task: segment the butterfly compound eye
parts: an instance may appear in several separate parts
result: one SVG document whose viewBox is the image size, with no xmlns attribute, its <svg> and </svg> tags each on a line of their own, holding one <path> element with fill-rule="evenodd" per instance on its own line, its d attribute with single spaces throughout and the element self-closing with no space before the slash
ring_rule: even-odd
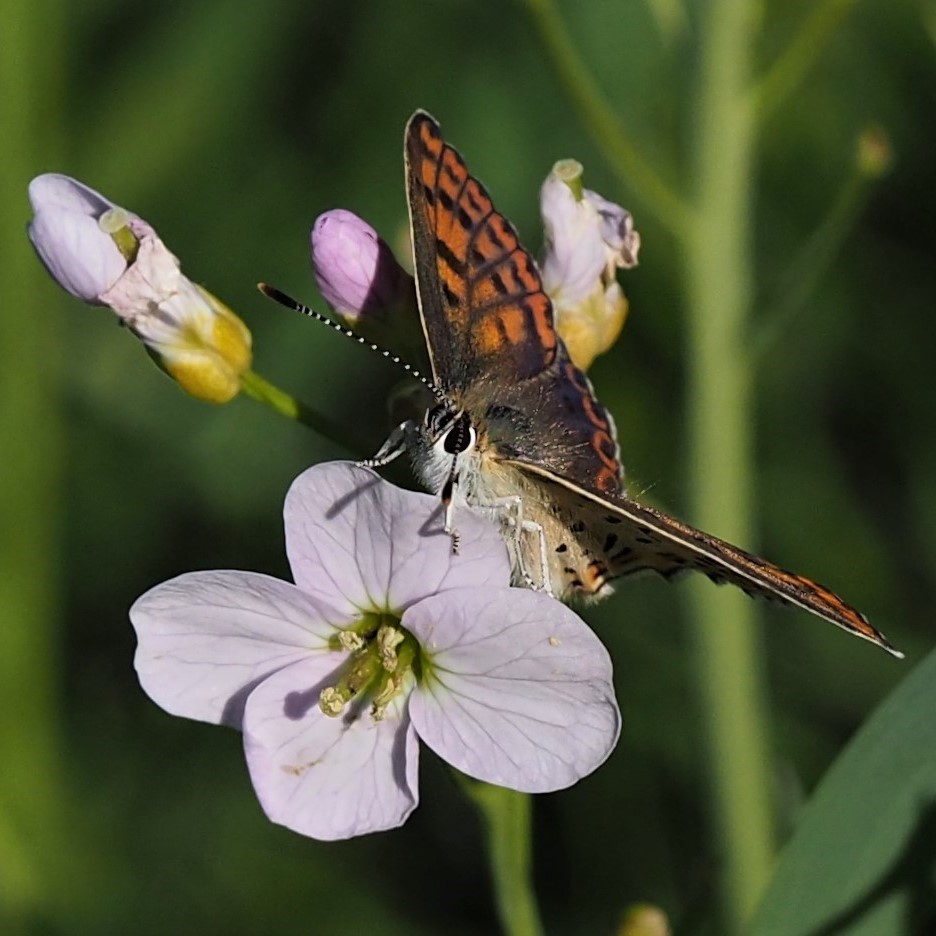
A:
<svg viewBox="0 0 936 936">
<path fill-rule="evenodd" d="M 476 439 L 476 433 L 467 414 L 463 412 L 457 416 L 453 425 L 444 436 L 443 445 L 444 449 L 448 454 L 457 455 L 467 450 L 473 446 Z"/>
<path fill-rule="evenodd" d="M 448 431 L 456 419 L 458 414 L 446 403 L 440 403 L 427 411 L 425 417 L 425 425 L 433 440 L 437 440 Z"/>
</svg>

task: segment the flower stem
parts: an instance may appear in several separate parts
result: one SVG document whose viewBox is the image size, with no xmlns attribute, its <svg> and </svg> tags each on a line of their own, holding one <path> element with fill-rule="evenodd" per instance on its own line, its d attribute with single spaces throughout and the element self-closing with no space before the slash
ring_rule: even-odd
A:
<svg viewBox="0 0 936 936">
<path fill-rule="evenodd" d="M 751 196 L 755 130 L 748 79 L 755 7 L 735 0 L 708 0 L 703 15 L 697 99 L 694 108 L 697 119 L 691 176 L 697 180 L 696 201 L 697 219 L 685 240 L 688 341 L 687 399 L 693 520 L 703 527 L 743 544 L 752 542 L 753 472 L 753 398 L 746 332 L 752 292 L 751 243 Z M 708 750 L 708 770 L 717 840 L 724 851 L 723 899 L 726 922 L 723 932 L 739 932 L 757 902 L 770 873 L 773 851 L 770 760 L 759 637 L 755 629 L 756 606 L 743 595 L 717 590 L 704 580 L 686 589 Z"/>
<path fill-rule="evenodd" d="M 553 0 L 525 0 L 541 39 L 566 90 L 578 109 L 581 119 L 606 156 L 611 167 L 625 186 L 644 199 L 648 207 L 672 234 L 681 237 L 689 222 L 689 210 L 682 200 L 644 158 L 619 116 L 605 98 L 574 46 Z"/>
<path fill-rule="evenodd" d="M 314 410 L 277 387 L 257 373 L 251 370 L 242 376 L 242 389 L 249 396 L 261 403 L 268 406 L 281 415 L 299 422 L 339 445 L 353 455 L 366 451 L 366 446 L 344 425 Z"/>
<path fill-rule="evenodd" d="M 802 81 L 811 67 L 819 58 L 826 45 L 858 0 L 824 0 L 813 6 L 794 39 L 773 64 L 760 82 L 751 90 L 752 104 L 762 124 L 790 95 Z"/>
<path fill-rule="evenodd" d="M 864 203 L 869 187 L 868 177 L 856 169 L 841 187 L 835 200 L 828 212 L 794 257 L 780 283 L 774 301 L 766 305 L 766 309 L 753 331 L 750 352 L 752 364 L 757 364 L 775 345 L 807 305 L 810 296 L 832 263 L 853 226 Z"/>
<path fill-rule="evenodd" d="M 531 837 L 531 797 L 526 794 L 459 776 L 460 783 L 479 810 L 484 820 L 498 916 L 505 936 L 542 936 L 543 932 L 532 880 Z"/>
</svg>

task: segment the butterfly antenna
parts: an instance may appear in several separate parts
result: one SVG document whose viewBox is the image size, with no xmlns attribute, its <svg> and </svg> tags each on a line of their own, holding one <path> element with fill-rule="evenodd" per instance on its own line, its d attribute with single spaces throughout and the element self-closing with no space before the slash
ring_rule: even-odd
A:
<svg viewBox="0 0 936 936">
<path fill-rule="evenodd" d="M 392 352 L 372 342 L 323 314 L 300 302 L 278 289 L 266 283 L 257 283 L 259 291 L 279 304 L 321 323 L 367 347 L 393 362 L 419 381 L 431 391 L 440 402 L 446 402 L 447 398 L 443 391 L 416 368 Z"/>
</svg>

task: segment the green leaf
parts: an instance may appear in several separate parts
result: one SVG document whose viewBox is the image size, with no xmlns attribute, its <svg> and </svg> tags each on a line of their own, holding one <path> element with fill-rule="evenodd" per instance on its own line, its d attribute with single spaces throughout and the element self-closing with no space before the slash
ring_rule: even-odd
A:
<svg viewBox="0 0 936 936">
<path fill-rule="evenodd" d="M 922 932 L 925 921 L 932 922 L 936 899 L 936 696 L 936 650 L 926 658 L 870 718 L 829 771 L 800 818 L 795 834 L 785 849 L 751 932 L 756 936 L 864 936 Z"/>
</svg>

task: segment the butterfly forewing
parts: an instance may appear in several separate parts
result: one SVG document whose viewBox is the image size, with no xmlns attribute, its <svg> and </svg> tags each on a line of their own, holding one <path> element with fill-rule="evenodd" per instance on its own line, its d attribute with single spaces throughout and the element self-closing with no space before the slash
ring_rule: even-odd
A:
<svg viewBox="0 0 936 936">
<path fill-rule="evenodd" d="M 443 141 L 436 121 L 419 111 L 408 122 L 405 138 L 407 181 L 419 302 L 436 383 L 471 414 L 473 424 L 502 455 L 521 457 L 599 491 L 613 493 L 621 490 L 621 469 L 613 421 L 595 397 L 588 379 L 572 362 L 555 329 L 552 305 L 543 288 L 535 261 L 520 244 L 513 226 L 496 210 L 484 186 L 469 173 L 458 151 Z"/>
<path fill-rule="evenodd" d="M 553 324 L 552 310 L 534 261 L 520 245 L 514 227 L 495 209 L 485 187 L 470 174 L 458 152 L 443 141 L 436 121 L 419 111 L 410 119 L 406 134 L 407 178 L 419 298 L 437 382 L 447 391 L 464 389 L 491 374 L 502 375 L 509 369 L 514 379 L 522 380 L 540 373 L 555 361 L 559 339 Z"/>
</svg>

